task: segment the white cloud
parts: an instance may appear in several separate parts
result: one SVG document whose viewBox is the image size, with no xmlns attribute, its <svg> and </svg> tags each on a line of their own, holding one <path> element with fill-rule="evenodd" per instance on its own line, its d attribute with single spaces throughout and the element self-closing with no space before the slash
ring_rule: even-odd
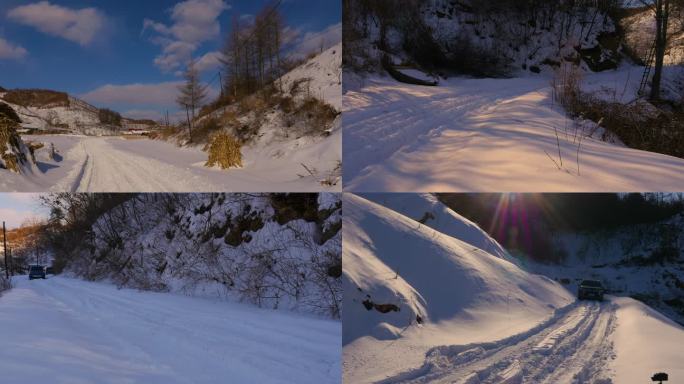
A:
<svg viewBox="0 0 684 384">
<path fill-rule="evenodd" d="M 112 105 L 113 104 L 133 104 L 164 107 L 171 107 L 175 106 L 178 88 L 183 82 L 165 82 L 154 84 L 141 84 L 115 85 L 106 85 L 82 95 L 81 98 L 88 102 L 92 103 Z"/>
<path fill-rule="evenodd" d="M 181 81 L 174 81 L 151 84 L 106 85 L 79 96 L 84 100 L 90 103 L 112 107 L 117 106 L 121 106 L 133 108 L 128 111 L 122 113 L 123 116 L 137 119 L 148 118 L 155 120 L 159 120 L 162 116 L 161 111 L 168 110 L 171 114 L 171 119 L 174 120 L 178 107 L 176 100 L 179 92 L 177 88 L 184 83 Z M 207 90 L 207 101 L 214 100 L 219 94 L 219 89 L 216 87 L 212 87 Z"/>
<path fill-rule="evenodd" d="M 8 17 L 16 22 L 33 27 L 44 33 L 63 38 L 77 43 L 83 46 L 87 46 L 93 42 L 103 30 L 106 24 L 106 19 L 103 13 L 94 8 L 73 9 L 51 4 L 47 1 L 42 1 L 37 3 L 16 7 L 8 12 Z"/>
<path fill-rule="evenodd" d="M 207 53 L 201 57 L 196 61 L 196 69 L 201 72 L 205 72 L 214 70 L 218 68 L 222 65 L 221 60 L 223 56 L 221 52 L 216 51 L 212 51 Z"/>
<path fill-rule="evenodd" d="M 28 53 L 26 49 L 21 46 L 15 45 L 4 39 L 0 37 L 0 59 L 21 59 L 25 57 Z"/>
<path fill-rule="evenodd" d="M 292 54 L 296 56 L 305 56 L 313 52 L 318 52 L 322 45 L 324 50 L 329 48 L 341 42 L 342 34 L 342 26 L 340 22 L 329 26 L 323 30 L 315 32 L 297 33 L 295 37 L 290 37 L 291 43 L 294 47 L 292 50 Z"/>
<path fill-rule="evenodd" d="M 165 72 L 172 72 L 180 67 L 190 59 L 192 55 L 203 42 L 216 38 L 220 35 L 220 25 L 218 18 L 224 11 L 231 8 L 224 0 L 189 0 L 176 4 L 171 11 L 172 25 L 167 25 L 145 18 L 143 25 L 143 33 L 147 30 L 151 30 L 159 34 L 151 39 L 151 41 L 162 46 L 162 53 L 155 58 L 155 64 Z"/>
</svg>

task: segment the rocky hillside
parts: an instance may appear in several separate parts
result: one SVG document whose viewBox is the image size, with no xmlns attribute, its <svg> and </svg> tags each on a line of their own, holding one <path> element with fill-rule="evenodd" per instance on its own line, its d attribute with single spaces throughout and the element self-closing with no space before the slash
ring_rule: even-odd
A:
<svg viewBox="0 0 684 384">
<path fill-rule="evenodd" d="M 0 101 L 11 107 L 21 119 L 22 128 L 32 131 L 46 131 L 65 132 L 89 135 L 105 135 L 116 134 L 132 125 L 131 128 L 139 128 L 136 121 L 123 118 L 114 112 L 114 119 L 108 119 L 110 111 L 95 107 L 66 93 L 49 90 L 18 89 L 0 91 Z M 145 122 L 146 126 L 154 122 Z"/>
<path fill-rule="evenodd" d="M 386 55 L 395 65 L 416 66 L 445 75 L 452 72 L 483 76 L 505 76 L 529 72 L 536 73 L 557 68 L 565 61 L 579 64 L 587 70 L 598 71 L 616 68 L 622 58 L 622 43 L 608 1 L 598 1 L 593 7 L 568 1 L 550 2 L 454 1 L 437 0 L 409 2 L 409 6 L 398 9 L 385 8 L 379 3 L 366 9 L 354 10 L 361 16 L 345 34 L 350 46 L 350 53 L 345 52 L 345 62 L 352 68 L 371 67 Z"/>
<path fill-rule="evenodd" d="M 31 169 L 32 163 L 32 154 L 29 148 L 22 140 L 17 131 L 19 124 L 19 118 L 6 105 L 0 104 L 0 169 L 4 169 L 18 173 L 25 173 Z"/>
<path fill-rule="evenodd" d="M 55 196 L 52 206 L 57 216 L 71 214 L 72 226 L 58 228 L 51 244 L 55 258 L 56 267 L 90 280 L 110 280 L 122 286 L 148 290 L 183 292 L 192 295 L 227 297 L 269 308 L 291 309 L 339 318 L 341 307 L 341 199 L 336 194 L 212 194 L 166 195 L 142 194 L 133 196 Z"/>
<path fill-rule="evenodd" d="M 625 14 L 620 23 L 624 31 L 624 36 L 625 42 L 636 59 L 644 60 L 653 46 L 656 27 L 652 9 L 647 8 L 637 8 L 631 10 Z M 679 65 L 684 63 L 684 23 L 676 18 L 671 18 L 669 24 L 668 33 L 670 37 L 669 43 L 666 49 L 665 60 L 665 65 Z"/>
</svg>

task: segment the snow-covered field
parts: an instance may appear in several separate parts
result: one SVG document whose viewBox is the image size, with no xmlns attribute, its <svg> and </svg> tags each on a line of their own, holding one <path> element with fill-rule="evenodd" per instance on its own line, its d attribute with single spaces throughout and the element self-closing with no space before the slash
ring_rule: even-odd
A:
<svg viewBox="0 0 684 384">
<path fill-rule="evenodd" d="M 353 383 L 428 383 L 639 383 L 648 382 L 655 372 L 668 372 L 673 383 L 684 376 L 681 346 L 684 341 L 684 328 L 640 302 L 630 298 L 607 296 L 605 302 L 576 302 L 574 293 L 547 277 L 533 274 L 508 259 L 507 252 L 496 257 L 472 244 L 491 244 L 491 238 L 472 224 L 438 203 L 430 196 L 410 195 L 395 197 L 379 195 L 358 196 L 347 194 L 345 199 L 344 252 L 343 381 Z M 369 310 L 362 303 L 368 299 L 377 304 L 396 304 L 400 311 L 383 313 L 373 308 Z M 437 212 L 425 225 L 420 223 L 423 212 Z"/>
<path fill-rule="evenodd" d="M 0 190 L 11 192 L 75 191 L 82 192 L 179 192 L 243 191 L 257 192 L 338 190 L 341 186 L 328 187 L 321 185 L 320 180 L 308 174 L 300 163 L 334 167 L 341 154 L 341 133 L 339 129 L 331 138 L 297 149 L 298 142 L 283 143 L 266 148 L 247 148 L 243 149 L 244 167 L 239 169 L 223 170 L 204 167 L 208 155 L 198 148 L 179 148 L 171 143 L 144 139 L 130 140 L 119 137 L 95 137 L 67 135 L 24 136 L 24 140 L 29 140 L 53 143 L 61 158 L 56 161 L 49 159 L 40 150 L 37 155 L 37 164 L 29 174 L 17 174 L 1 170 Z"/>
<path fill-rule="evenodd" d="M 344 171 L 345 189 L 351 191 L 470 191 L 485 192 L 514 191 L 518 192 L 627 191 L 684 191 L 684 159 L 637 150 L 587 137 L 579 141 L 575 134 L 573 123 L 560 108 L 552 103 L 551 77 L 547 75 L 531 76 L 508 79 L 480 79 L 452 78 L 441 82 L 440 86 L 430 87 L 401 84 L 387 77 L 371 76 L 362 80 L 351 74 L 344 95 Z M 626 67 L 616 71 L 586 76 L 587 84 L 595 90 L 603 86 L 617 88 L 618 97 L 622 95 L 626 77 L 630 79 L 629 95 L 640 78 L 640 67 Z"/>
<path fill-rule="evenodd" d="M 24 276 L 16 276 L 13 281 L 16 287 L 0 296 L 0 370 L 3 382 L 86 383 L 340 383 L 340 323 L 278 311 L 264 310 L 241 304 L 180 296 L 162 293 L 139 292 L 101 283 L 92 283 L 68 278 L 48 276 L 47 280 L 29 280 Z"/>
</svg>

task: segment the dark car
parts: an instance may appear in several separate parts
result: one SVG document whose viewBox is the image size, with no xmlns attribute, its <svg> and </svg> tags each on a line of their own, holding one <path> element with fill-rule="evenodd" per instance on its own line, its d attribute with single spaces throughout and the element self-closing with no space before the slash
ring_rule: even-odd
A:
<svg viewBox="0 0 684 384">
<path fill-rule="evenodd" d="M 31 265 L 29 269 L 29 280 L 31 280 L 35 278 L 40 278 L 45 279 L 46 277 L 45 269 L 43 266 L 37 265 Z"/>
<path fill-rule="evenodd" d="M 580 284 L 578 290 L 578 300 L 586 300 L 591 299 L 596 300 L 603 301 L 603 297 L 605 290 L 603 287 L 601 282 L 596 280 L 583 280 Z"/>
</svg>

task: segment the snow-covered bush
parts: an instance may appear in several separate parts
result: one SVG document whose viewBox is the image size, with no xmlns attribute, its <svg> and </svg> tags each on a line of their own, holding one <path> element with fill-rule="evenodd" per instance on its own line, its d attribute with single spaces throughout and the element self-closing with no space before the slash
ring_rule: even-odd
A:
<svg viewBox="0 0 684 384">
<path fill-rule="evenodd" d="M 599 1 L 470 1 L 407 1 L 400 7 L 384 1 L 346 0 L 344 6 L 345 27 L 344 34 L 345 51 L 344 64 L 346 68 L 357 70 L 379 69 L 379 61 L 387 53 L 399 64 L 416 65 L 428 70 L 443 72 L 455 72 L 478 76 L 498 77 L 521 71 L 540 72 L 545 68 L 556 68 L 563 62 L 582 63 L 583 67 L 595 71 L 616 68 L 620 59 L 621 40 L 617 34 L 613 18 L 618 2 L 613 0 Z"/>
<path fill-rule="evenodd" d="M 223 296 L 249 302 L 262 307 L 291 309 L 339 318 L 341 297 L 341 204 L 339 196 L 311 194 L 270 195 L 266 194 L 142 194 L 134 196 L 105 195 L 57 196 L 49 204 L 55 218 L 66 223 L 56 231 L 52 242 L 57 263 L 76 275 L 93 280 L 108 279 L 121 286 L 150 290 L 182 292 L 193 295 Z"/>
</svg>

